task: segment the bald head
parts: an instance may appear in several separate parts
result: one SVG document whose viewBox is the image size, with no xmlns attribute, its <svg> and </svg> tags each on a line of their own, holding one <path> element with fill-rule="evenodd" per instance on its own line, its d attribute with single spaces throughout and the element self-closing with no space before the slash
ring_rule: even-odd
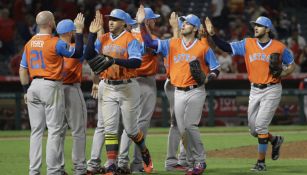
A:
<svg viewBox="0 0 307 175">
<path fill-rule="evenodd" d="M 41 12 L 37 14 L 36 18 L 36 22 L 39 27 L 42 28 L 50 27 L 53 28 L 55 27 L 54 17 L 52 12 L 48 11 L 41 11 Z"/>
</svg>

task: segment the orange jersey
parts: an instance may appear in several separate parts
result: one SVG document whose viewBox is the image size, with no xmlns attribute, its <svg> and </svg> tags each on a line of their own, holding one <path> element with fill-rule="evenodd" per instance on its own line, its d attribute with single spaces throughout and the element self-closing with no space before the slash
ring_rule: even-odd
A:
<svg viewBox="0 0 307 175">
<path fill-rule="evenodd" d="M 258 43 L 257 38 L 246 38 L 246 39 L 239 42 L 231 43 L 232 48 L 235 55 L 237 54 L 240 55 L 244 55 L 245 59 L 246 66 L 248 74 L 248 77 L 251 83 L 261 84 L 276 83 L 280 82 L 280 78 L 273 78 L 271 74 L 270 75 L 269 64 L 269 58 L 270 54 L 274 53 L 278 53 L 282 55 L 283 63 L 287 64 L 292 62 L 291 61 L 291 57 L 287 55 L 289 54 L 284 54 L 286 47 L 284 44 L 276 40 L 271 40 L 267 45 L 263 47 Z"/>
<path fill-rule="evenodd" d="M 166 58 L 165 56 L 163 60 L 166 72 L 166 76 L 169 77 L 169 69 L 170 59 L 168 55 Z M 200 44 L 201 43 L 205 45 L 209 45 L 208 44 L 207 38 L 201 38 L 200 40 Z"/>
<path fill-rule="evenodd" d="M 200 40 L 201 43 L 205 45 L 209 45 L 208 42 L 207 38 L 202 37 Z"/>
<path fill-rule="evenodd" d="M 141 67 L 136 69 L 138 77 L 139 76 L 146 76 L 155 75 L 157 71 L 158 65 L 158 57 L 156 53 L 154 53 L 154 50 L 150 48 L 145 48 L 143 40 L 140 32 L 132 32 L 132 34 L 142 45 L 144 54 L 142 56 L 142 62 Z M 155 39 L 158 37 L 152 36 L 153 39 Z"/>
<path fill-rule="evenodd" d="M 190 73 L 190 69 L 189 62 L 196 59 L 199 60 L 201 67 L 205 74 L 208 74 L 210 69 L 216 69 L 219 65 L 212 51 L 207 44 L 205 45 L 195 38 L 194 42 L 190 46 L 186 47 L 184 44 L 182 39 L 171 39 L 169 40 L 159 41 L 158 51 L 163 53 L 162 54 L 168 57 L 169 62 L 169 66 L 170 78 L 172 84 L 177 87 L 185 87 L 197 84 Z"/>
<path fill-rule="evenodd" d="M 140 58 L 141 54 L 140 45 L 137 41 L 132 35 L 132 34 L 126 31 L 123 31 L 120 35 L 113 39 L 111 35 L 111 33 L 107 33 L 101 36 L 95 44 L 96 49 L 101 53 L 112 57 L 122 59 L 137 58 L 142 59 Z M 130 69 L 114 64 L 99 75 L 104 79 L 119 80 L 132 78 L 137 76 L 137 74 L 136 69 Z"/>
<path fill-rule="evenodd" d="M 42 77 L 54 80 L 61 80 L 62 78 L 61 74 L 63 62 L 63 57 L 58 55 L 56 52 L 56 45 L 59 39 L 58 37 L 53 37 L 52 35 L 44 34 L 38 34 L 34 36 L 33 36 L 30 41 L 27 42 L 24 49 L 24 54 L 26 62 L 26 66 L 20 65 L 27 68 L 28 68 L 30 75 L 31 78 L 38 77 Z"/>
<path fill-rule="evenodd" d="M 63 83 L 81 83 L 82 79 L 82 60 L 75 58 L 70 58 L 64 57 L 63 69 L 62 71 L 63 79 Z M 71 47 L 74 47 L 74 45 L 71 45 Z"/>
</svg>

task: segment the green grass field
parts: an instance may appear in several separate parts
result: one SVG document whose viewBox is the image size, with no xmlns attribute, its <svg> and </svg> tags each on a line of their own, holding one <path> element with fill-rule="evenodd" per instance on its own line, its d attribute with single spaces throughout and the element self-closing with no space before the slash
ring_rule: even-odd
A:
<svg viewBox="0 0 307 175">
<path fill-rule="evenodd" d="M 268 171 L 261 173 L 250 172 L 249 170 L 256 160 L 256 154 L 254 159 L 230 158 L 213 158 L 207 157 L 207 161 L 208 167 L 205 174 L 218 175 L 244 175 L 255 174 L 278 175 L 307 175 L 307 159 L 281 159 L 277 161 L 273 161 L 268 158 L 266 162 Z M 22 175 L 27 174 L 29 161 L 28 162 L 29 136 L 30 131 L 0 131 L 0 165 L 1 175 Z M 206 127 L 200 129 L 202 134 L 202 139 L 207 151 L 218 149 L 236 148 L 237 147 L 249 145 L 256 145 L 258 141 L 249 135 L 247 127 Z M 155 128 L 149 130 L 149 135 L 147 139 L 147 144 L 149 147 L 152 155 L 155 168 L 155 174 L 167 175 L 168 174 L 184 174 L 182 173 L 172 173 L 164 171 L 164 162 L 166 154 L 166 145 L 168 128 Z M 307 140 L 307 126 L 272 126 L 271 131 L 275 134 L 280 134 L 285 136 L 286 142 L 292 142 L 304 140 Z M 70 174 L 72 174 L 71 149 L 72 140 L 70 136 L 67 136 L 65 147 L 65 151 L 66 171 Z M 88 130 L 87 145 L 87 158 L 90 154 L 90 150 L 92 141 L 93 130 Z M 42 174 L 46 174 L 45 153 L 44 156 L 42 170 Z M 297 151 L 307 151 L 297 148 Z M 46 138 L 44 138 L 44 146 L 46 143 Z M 105 154 L 103 151 L 103 158 Z"/>
</svg>

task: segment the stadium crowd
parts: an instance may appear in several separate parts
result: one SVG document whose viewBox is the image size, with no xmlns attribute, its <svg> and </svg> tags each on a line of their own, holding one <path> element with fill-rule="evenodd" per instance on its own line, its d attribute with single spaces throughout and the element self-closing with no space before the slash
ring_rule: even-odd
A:
<svg viewBox="0 0 307 175">
<path fill-rule="evenodd" d="M 275 29 L 274 33 L 276 37 L 285 43 L 291 50 L 295 57 L 295 62 L 300 66 L 295 72 L 307 72 L 307 49 L 305 36 L 302 36 L 302 21 L 298 21 L 297 14 L 292 14 L 287 11 L 301 5 L 301 8 L 307 4 L 303 1 L 292 2 L 272 0 L 274 1 L 238 0 L 211 0 L 199 1 L 195 0 L 190 2 L 180 1 L 172 2 L 164 0 L 151 1 L 149 0 L 142 0 L 143 4 L 152 8 L 157 13 L 162 15 L 158 20 L 154 34 L 163 39 L 171 37 L 171 28 L 168 21 L 170 13 L 174 11 L 178 12 L 180 16 L 201 8 L 194 4 L 200 3 L 204 3 L 204 8 L 199 16 L 203 18 L 207 16 L 211 17 L 218 31 L 217 32 L 221 38 L 230 41 L 234 41 L 241 40 L 245 36 L 252 35 L 249 21 L 254 20 L 260 15 L 270 17 L 274 23 Z M 55 13 L 56 21 L 67 18 L 73 19 L 79 11 L 85 13 L 85 29 L 87 29 L 95 14 L 95 10 L 99 9 L 101 13 L 105 15 L 110 13 L 112 9 L 119 8 L 128 12 L 134 17 L 137 10 L 137 6 L 141 2 L 138 0 L 56 0 L 52 1 L 36 0 L 1 0 L 0 6 L 0 75 L 13 75 L 17 76 L 24 44 L 36 33 L 35 16 L 40 10 L 49 10 Z M 227 73 L 246 73 L 244 61 L 241 57 L 232 57 L 228 54 L 217 49 L 215 50 L 221 65 L 221 71 Z M 88 76 L 90 72 L 89 66 L 85 63 L 83 68 L 84 76 Z M 165 73 L 162 60 L 158 72 Z M 87 38 L 87 30 L 83 38 Z M 184 8 L 187 4 L 189 8 Z M 107 30 L 107 25 L 103 27 Z M 107 21 L 107 17 L 103 20 Z"/>
</svg>

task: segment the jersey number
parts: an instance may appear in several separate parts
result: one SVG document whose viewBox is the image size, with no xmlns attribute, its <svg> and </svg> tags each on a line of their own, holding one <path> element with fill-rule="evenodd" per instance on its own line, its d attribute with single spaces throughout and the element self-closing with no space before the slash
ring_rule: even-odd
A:
<svg viewBox="0 0 307 175">
<path fill-rule="evenodd" d="M 42 51 L 32 50 L 30 54 L 31 56 L 30 60 L 31 64 L 31 68 L 34 69 L 45 69 L 46 67 L 44 63 L 44 60 L 42 55 Z"/>
</svg>

